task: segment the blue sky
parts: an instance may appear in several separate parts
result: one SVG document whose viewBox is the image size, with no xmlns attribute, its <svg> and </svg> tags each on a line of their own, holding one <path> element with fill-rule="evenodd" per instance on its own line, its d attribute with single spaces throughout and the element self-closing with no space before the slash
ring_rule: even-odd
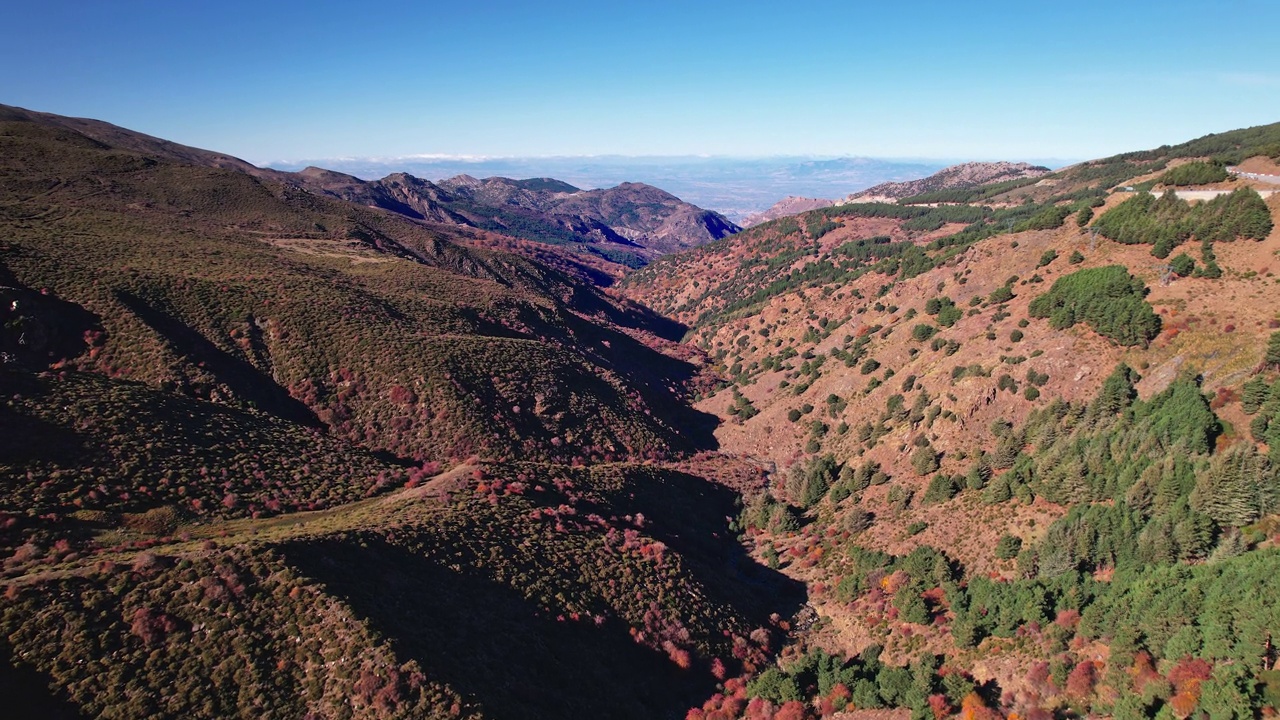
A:
<svg viewBox="0 0 1280 720">
<path fill-rule="evenodd" d="M 0 103 L 104 120 L 185 143 L 225 151 L 259 163 L 286 159 L 430 154 L 503 156 L 608 154 L 843 155 L 992 159 L 1085 158 L 1186 140 L 1206 133 L 1280 121 L 1280 79 L 1272 37 L 1280 22 L 1280 1 L 1255 0 L 1137 2 L 942 2 L 511 2 L 471 1 L 364 4 L 320 1 L 116 2 L 46 0 L 11 5 L 0 28 Z"/>
</svg>

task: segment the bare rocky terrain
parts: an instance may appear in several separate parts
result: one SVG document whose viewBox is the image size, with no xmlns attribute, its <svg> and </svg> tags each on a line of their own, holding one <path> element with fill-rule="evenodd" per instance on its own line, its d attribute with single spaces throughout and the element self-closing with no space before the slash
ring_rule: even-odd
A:
<svg viewBox="0 0 1280 720">
<path fill-rule="evenodd" d="M 803 212 L 833 205 L 834 201 L 828 199 L 790 196 L 778 202 L 763 212 L 750 214 L 742 223 L 744 229 L 772 220 L 791 215 L 795 215 Z"/>
<path fill-rule="evenodd" d="M 966 188 L 1019 179 L 1040 177 L 1050 172 L 1048 168 L 1019 162 L 1003 162 L 971 162 L 948 167 L 928 177 L 912 181 L 884 183 L 846 196 L 841 203 L 864 202 L 892 202 L 924 193 L 947 189 Z"/>
</svg>

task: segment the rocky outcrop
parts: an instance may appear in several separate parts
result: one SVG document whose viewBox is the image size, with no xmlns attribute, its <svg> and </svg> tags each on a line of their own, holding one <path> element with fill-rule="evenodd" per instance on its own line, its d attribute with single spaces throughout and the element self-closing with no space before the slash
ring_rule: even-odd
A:
<svg viewBox="0 0 1280 720">
<path fill-rule="evenodd" d="M 748 215 L 743 222 L 743 228 L 750 227 L 783 217 L 834 205 L 835 201 L 829 199 L 788 196 L 764 211 Z"/>
<path fill-rule="evenodd" d="M 912 181 L 883 183 L 845 197 L 840 204 L 859 202 L 892 202 L 924 193 L 941 190 L 974 187 L 990 183 L 1029 178 L 1039 177 L 1050 172 L 1049 168 L 1023 163 L 1003 162 L 970 162 L 948 167 L 928 177 Z"/>
</svg>

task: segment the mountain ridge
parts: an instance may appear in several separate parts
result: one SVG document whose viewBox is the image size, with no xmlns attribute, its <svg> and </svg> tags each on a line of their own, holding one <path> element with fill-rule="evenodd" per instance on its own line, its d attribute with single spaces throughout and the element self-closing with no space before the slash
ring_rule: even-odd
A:
<svg viewBox="0 0 1280 720">
<path fill-rule="evenodd" d="M 298 170 L 308 164 L 325 166 L 371 180 L 399 171 L 434 180 L 465 174 L 480 177 L 496 176 L 514 178 L 552 176 L 583 188 L 611 187 L 626 181 L 639 181 L 662 188 L 695 205 L 719 212 L 738 224 L 748 215 L 764 210 L 784 196 L 839 197 L 853 189 L 871 186 L 889 180 L 904 180 L 926 176 L 942 168 L 945 163 L 925 159 L 907 160 L 848 158 L 815 161 L 804 156 L 743 157 L 725 156 L 601 156 L 573 157 L 447 158 L 422 158 L 411 156 L 387 159 L 364 159 L 340 158 L 268 163 L 270 167 L 282 170 Z"/>
<path fill-rule="evenodd" d="M 65 128 L 115 147 L 205 166 L 239 171 L 257 178 L 294 185 L 302 189 L 380 209 L 420 221 L 472 227 L 557 245 L 569 245 L 616 265 L 639 266 L 662 254 L 718 239 L 741 229 L 717 213 L 697 208 L 664 191 L 642 183 L 623 183 L 613 188 L 584 191 L 548 177 L 517 180 L 496 177 L 483 180 L 460 176 L 436 184 L 405 173 L 392 173 L 377 181 L 366 181 L 347 173 L 310 166 L 295 172 L 261 168 L 229 155 L 177 144 L 96 120 L 64 117 L 2 105 L 0 118 L 25 119 Z"/>
<path fill-rule="evenodd" d="M 1049 174 L 1049 168 L 1022 162 L 999 161 L 995 162 L 967 162 L 947 167 L 928 177 L 910 181 L 884 183 L 846 196 L 840 203 L 845 204 L 856 202 L 892 202 L 933 191 L 974 187 L 998 182 L 1034 178 Z"/>
<path fill-rule="evenodd" d="M 749 215 L 743 222 L 743 227 L 750 227 L 786 216 L 840 204 L 879 202 L 891 203 L 936 191 L 969 188 L 1000 182 L 1008 182 L 1039 177 L 1049 172 L 1049 168 L 1028 163 L 1000 161 L 996 162 L 968 162 L 946 167 L 927 177 L 911 180 L 886 182 L 850 194 L 839 200 L 834 200 L 789 196 L 762 212 Z"/>
</svg>

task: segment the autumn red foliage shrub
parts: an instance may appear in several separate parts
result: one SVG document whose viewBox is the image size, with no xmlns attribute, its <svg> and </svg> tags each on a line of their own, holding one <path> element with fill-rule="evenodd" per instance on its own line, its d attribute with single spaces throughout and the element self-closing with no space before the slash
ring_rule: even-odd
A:
<svg viewBox="0 0 1280 720">
<path fill-rule="evenodd" d="M 1097 666 L 1091 661 L 1085 660 L 1076 665 L 1067 678 L 1066 691 L 1068 695 L 1079 700 L 1086 700 L 1093 694 L 1097 680 Z"/>
</svg>

